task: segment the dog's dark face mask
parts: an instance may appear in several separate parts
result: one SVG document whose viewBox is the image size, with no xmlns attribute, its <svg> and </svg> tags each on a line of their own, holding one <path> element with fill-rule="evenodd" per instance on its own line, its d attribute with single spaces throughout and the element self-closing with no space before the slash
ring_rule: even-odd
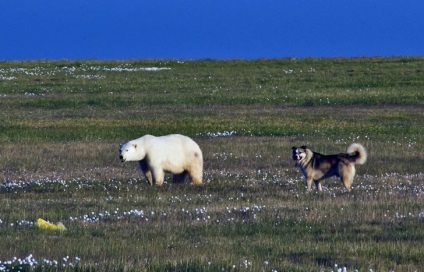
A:
<svg viewBox="0 0 424 272">
<path fill-rule="evenodd" d="M 306 154 L 305 152 L 306 146 L 303 146 L 299 148 L 294 146 L 292 148 L 292 159 L 296 162 L 300 162 L 304 157 L 305 159 Z"/>
</svg>

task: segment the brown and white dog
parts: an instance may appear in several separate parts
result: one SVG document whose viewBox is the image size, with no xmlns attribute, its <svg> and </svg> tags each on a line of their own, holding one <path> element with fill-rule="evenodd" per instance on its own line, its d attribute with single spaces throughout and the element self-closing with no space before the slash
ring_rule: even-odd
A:
<svg viewBox="0 0 424 272">
<path fill-rule="evenodd" d="M 311 191 L 312 182 L 314 182 L 318 191 L 322 191 L 321 181 L 328 178 L 335 176 L 339 177 L 347 190 L 350 191 L 355 173 L 355 164 L 364 164 L 367 158 L 367 154 L 365 149 L 361 144 L 354 143 L 347 148 L 347 153 L 343 153 L 328 155 L 324 155 L 313 151 L 305 146 L 297 147 L 292 147 L 292 159 L 296 162 L 295 166 L 300 168 L 306 179 L 307 191 Z"/>
</svg>

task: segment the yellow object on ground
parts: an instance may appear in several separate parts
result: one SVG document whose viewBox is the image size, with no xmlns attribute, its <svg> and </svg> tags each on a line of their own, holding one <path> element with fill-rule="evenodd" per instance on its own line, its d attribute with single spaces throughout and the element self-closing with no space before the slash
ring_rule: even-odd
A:
<svg viewBox="0 0 424 272">
<path fill-rule="evenodd" d="M 66 227 L 61 223 L 60 222 L 57 224 L 56 225 L 46 221 L 40 218 L 38 218 L 35 225 L 39 228 L 43 230 L 58 231 L 65 231 L 66 229 Z"/>
</svg>

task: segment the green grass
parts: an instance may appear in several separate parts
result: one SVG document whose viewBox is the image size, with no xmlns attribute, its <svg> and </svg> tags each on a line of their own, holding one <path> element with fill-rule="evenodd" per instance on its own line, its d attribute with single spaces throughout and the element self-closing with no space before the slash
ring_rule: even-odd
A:
<svg viewBox="0 0 424 272">
<path fill-rule="evenodd" d="M 218 61 L 212 60 L 184 61 L 166 60 L 118 61 L 50 61 L 0 62 L 0 179 L 0 268 L 15 257 L 24 258 L 30 255 L 38 261 L 37 265 L 10 263 L 8 269 L 48 270 L 98 271 L 331 271 L 344 266 L 349 271 L 419 271 L 424 265 L 423 201 L 424 191 L 423 175 L 424 81 L 424 58 L 360 58 L 356 59 L 288 59 L 247 61 L 241 60 Z M 142 178 L 136 163 L 121 164 L 117 157 L 118 144 L 146 134 L 180 133 L 192 136 L 204 151 L 204 185 L 199 187 L 167 181 L 163 187 L 150 187 Z M 366 165 L 358 166 L 352 192 L 346 193 L 336 178 L 324 182 L 324 193 L 305 193 L 304 180 L 291 161 L 291 146 L 305 144 L 322 153 L 343 153 L 352 142 L 360 142 L 366 147 L 369 156 Z M 32 224 L 39 217 L 54 222 L 62 221 L 68 229 L 65 233 L 44 232 Z M 170 68 L 156 71 L 144 70 L 151 67 Z M 215 137 L 226 131 L 233 136 Z"/>
</svg>

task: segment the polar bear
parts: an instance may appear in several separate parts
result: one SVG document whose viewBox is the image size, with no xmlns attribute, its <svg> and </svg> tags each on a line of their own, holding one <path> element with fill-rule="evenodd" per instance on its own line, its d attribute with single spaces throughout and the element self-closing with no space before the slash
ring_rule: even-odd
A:
<svg viewBox="0 0 424 272">
<path fill-rule="evenodd" d="M 132 161 L 138 161 L 140 167 L 147 180 L 151 185 L 155 184 L 162 185 L 164 180 L 165 172 L 169 172 L 173 174 L 173 182 L 183 182 L 188 174 L 193 184 L 198 185 L 202 184 L 203 168 L 203 157 L 202 152 L 198 144 L 188 137 L 180 134 L 172 134 L 170 135 L 155 137 L 157 136 L 147 135 L 120 145 L 119 150 L 119 157 L 121 162 Z"/>
</svg>

